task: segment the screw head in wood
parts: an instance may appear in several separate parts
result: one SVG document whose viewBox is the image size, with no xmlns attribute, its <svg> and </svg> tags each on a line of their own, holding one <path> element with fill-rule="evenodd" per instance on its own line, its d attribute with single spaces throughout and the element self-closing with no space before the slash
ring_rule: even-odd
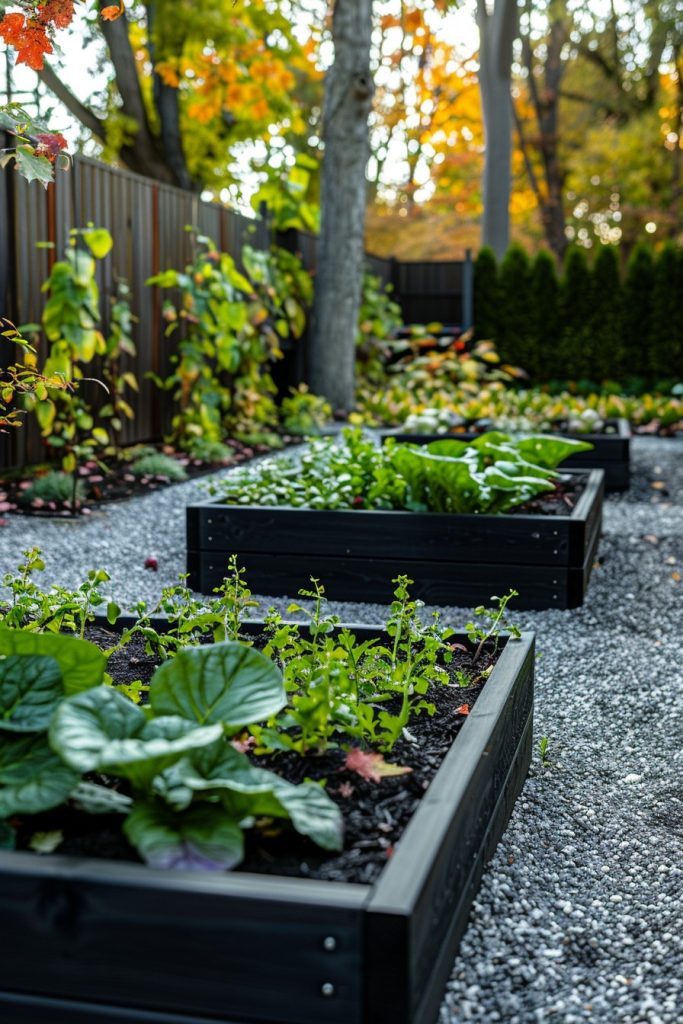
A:
<svg viewBox="0 0 683 1024">
<path fill-rule="evenodd" d="M 334 985 L 329 982 L 325 982 L 321 987 L 321 994 L 325 997 L 330 997 L 334 995 L 335 991 Z"/>
<path fill-rule="evenodd" d="M 334 951 L 337 945 L 336 940 L 333 936 L 326 936 L 323 941 L 323 946 L 324 950 L 329 951 Z"/>
</svg>

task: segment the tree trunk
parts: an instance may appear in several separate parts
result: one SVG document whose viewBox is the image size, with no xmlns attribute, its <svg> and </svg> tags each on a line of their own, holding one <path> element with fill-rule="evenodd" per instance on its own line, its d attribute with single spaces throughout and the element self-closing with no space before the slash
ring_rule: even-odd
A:
<svg viewBox="0 0 683 1024">
<path fill-rule="evenodd" d="M 485 166 L 484 171 L 482 244 L 491 247 L 500 259 L 509 245 L 509 206 L 511 186 L 512 126 L 511 74 L 512 60 L 512 46 L 517 30 L 517 0 L 495 0 L 492 10 L 488 11 L 486 0 L 478 0 L 477 17 L 480 34 L 480 62 L 479 79 L 485 134 Z"/>
<path fill-rule="evenodd" d="M 559 158 L 558 145 L 560 135 L 559 122 L 559 109 L 560 91 L 565 69 L 562 53 L 567 37 L 563 21 L 557 17 L 550 25 L 543 47 L 544 54 L 539 65 L 530 38 L 526 37 L 522 40 L 523 61 L 527 70 L 527 85 L 537 124 L 535 143 L 541 157 L 542 187 L 533 171 L 529 149 L 520 118 L 516 118 L 519 137 L 527 168 L 539 206 L 542 222 L 547 243 L 561 263 L 567 247 L 563 190 L 565 173 Z M 540 66 L 543 75 L 537 73 Z"/>
<path fill-rule="evenodd" d="M 366 200 L 366 167 L 370 153 L 368 123 L 374 89 L 370 68 L 370 48 L 372 24 L 372 0 L 336 0 L 333 18 L 334 63 L 326 75 L 323 123 L 324 153 L 321 190 L 321 223 L 309 352 L 309 378 L 313 391 L 325 396 L 334 408 L 347 412 L 353 408 L 355 400 L 355 348 L 364 259 L 364 235 Z"/>
<path fill-rule="evenodd" d="M 155 73 L 153 98 L 161 130 L 160 136 L 153 131 L 146 109 L 134 54 L 130 41 L 128 24 L 125 13 L 114 21 L 101 21 L 101 29 L 107 45 L 121 102 L 121 113 L 136 123 L 137 129 L 132 140 L 120 146 L 117 155 L 122 164 L 136 173 L 186 189 L 196 189 L 197 185 L 190 178 L 182 147 L 178 90 L 167 87 Z M 59 75 L 48 64 L 38 73 L 41 80 L 80 122 L 102 141 L 106 141 L 106 121 L 98 116 L 61 82 Z M 108 0 L 99 0 L 100 10 L 108 6 Z"/>
<path fill-rule="evenodd" d="M 155 70 L 153 74 L 153 95 L 154 103 L 159 119 L 163 152 L 169 169 L 177 186 L 186 190 L 191 190 L 197 187 L 190 176 L 183 147 L 180 118 L 179 89 L 168 85 Z M 155 2 L 146 3 L 148 30 L 148 46 L 152 65 L 156 63 L 154 39 L 155 20 L 157 15 Z"/>
</svg>

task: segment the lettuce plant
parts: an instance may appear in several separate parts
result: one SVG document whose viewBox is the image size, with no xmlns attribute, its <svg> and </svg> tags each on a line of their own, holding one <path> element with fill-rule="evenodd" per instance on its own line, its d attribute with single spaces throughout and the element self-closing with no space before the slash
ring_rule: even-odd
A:
<svg viewBox="0 0 683 1024">
<path fill-rule="evenodd" d="M 253 764 L 229 742 L 232 735 L 279 712 L 287 700 L 280 670 L 263 653 L 231 641 L 205 647 L 188 647 L 158 669 L 150 683 L 149 706 L 143 709 L 107 684 L 105 655 L 93 644 L 75 637 L 2 628 L 0 632 L 0 842 L 6 846 L 13 844 L 12 821 L 70 802 L 87 812 L 121 814 L 124 834 L 150 866 L 217 870 L 235 867 L 244 855 L 244 830 L 261 817 L 290 820 L 295 829 L 330 851 L 341 848 L 341 818 L 336 806 L 315 782 L 296 786 Z"/>
</svg>

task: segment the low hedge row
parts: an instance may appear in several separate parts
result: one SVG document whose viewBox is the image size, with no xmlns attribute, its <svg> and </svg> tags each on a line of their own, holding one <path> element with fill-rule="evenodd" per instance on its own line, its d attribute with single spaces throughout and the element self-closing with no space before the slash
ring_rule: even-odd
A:
<svg viewBox="0 0 683 1024">
<path fill-rule="evenodd" d="M 603 245 L 590 261 L 585 249 L 570 247 L 559 275 L 553 255 L 543 250 L 531 259 L 520 245 L 512 245 L 499 265 L 491 249 L 482 248 L 475 263 L 474 294 L 474 315 L 476 336 L 495 339 L 504 360 L 523 367 L 535 383 L 556 380 L 625 380 L 639 378 L 648 383 L 683 379 L 683 308 L 676 297 L 683 294 L 683 248 L 668 242 L 656 253 L 644 242 L 634 248 L 622 269 L 619 248 Z"/>
</svg>

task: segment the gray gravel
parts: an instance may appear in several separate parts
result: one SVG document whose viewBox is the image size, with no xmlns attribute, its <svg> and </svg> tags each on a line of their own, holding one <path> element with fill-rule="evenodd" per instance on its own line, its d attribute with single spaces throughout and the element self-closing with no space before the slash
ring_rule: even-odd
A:
<svg viewBox="0 0 683 1024">
<path fill-rule="evenodd" d="M 683 1018 L 683 673 L 679 646 L 683 628 L 683 568 L 683 442 L 640 438 L 633 442 L 634 484 L 628 495 L 609 497 L 605 513 L 605 532 L 585 607 L 576 611 L 519 612 L 518 623 L 538 633 L 536 740 L 548 736 L 550 764 L 544 767 L 535 753 L 532 771 L 497 852 L 484 877 L 441 1010 L 440 1023 L 571 1024 L 587 1021 L 608 1024 L 680 1024 Z M 11 571 L 21 548 L 39 545 L 49 559 L 44 583 L 78 584 L 89 567 L 105 566 L 113 578 L 109 588 L 121 605 L 144 597 L 151 601 L 184 569 L 184 504 L 203 496 L 204 483 L 193 482 L 109 508 L 76 522 L 10 517 L 0 532 L 0 571 Z M 332 607 L 347 619 L 379 621 L 380 606 L 335 603 Z M 464 621 L 466 609 L 445 609 L 456 624 Z M 158 558 L 158 573 L 143 568 L 147 556 Z M 285 604 L 266 597 L 265 604 Z"/>
</svg>

